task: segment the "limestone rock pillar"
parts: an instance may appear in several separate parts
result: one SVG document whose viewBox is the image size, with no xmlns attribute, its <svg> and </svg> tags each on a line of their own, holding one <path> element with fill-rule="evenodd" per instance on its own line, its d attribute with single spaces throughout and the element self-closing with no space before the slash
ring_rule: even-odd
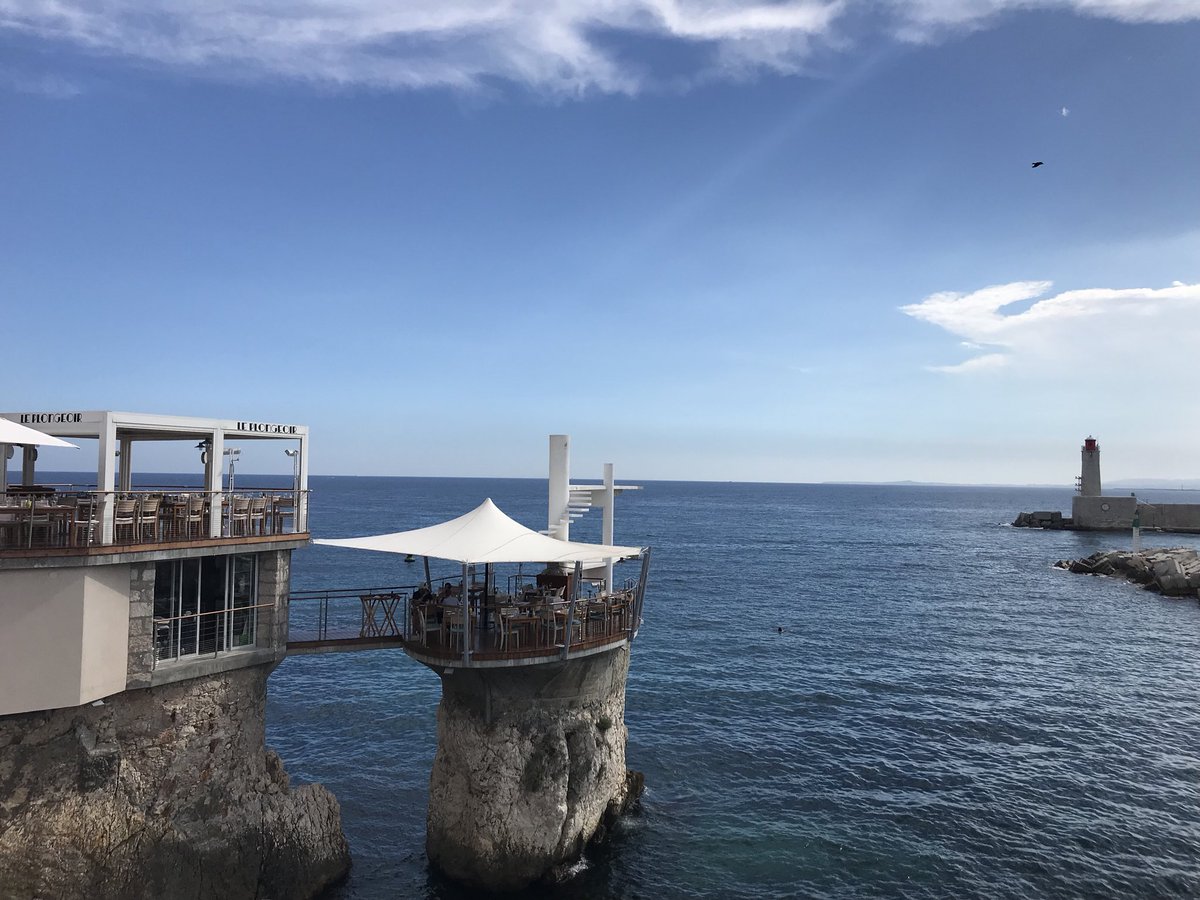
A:
<svg viewBox="0 0 1200 900">
<path fill-rule="evenodd" d="M 585 845 L 640 793 L 640 778 L 626 771 L 625 687 L 629 662 L 627 645 L 594 656 L 553 663 L 499 668 L 438 670 L 444 687 L 438 714 L 438 748 L 431 776 L 426 850 L 432 863 L 456 881 L 493 890 L 513 890 L 531 884 L 578 859 Z"/>
</svg>

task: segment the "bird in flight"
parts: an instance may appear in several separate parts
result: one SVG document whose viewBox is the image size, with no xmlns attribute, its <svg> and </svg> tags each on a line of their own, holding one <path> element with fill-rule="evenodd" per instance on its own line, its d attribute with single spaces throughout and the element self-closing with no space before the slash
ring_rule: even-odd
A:
<svg viewBox="0 0 1200 900">
<path fill-rule="evenodd" d="M 1031 167 L 1034 168 L 1040 167 L 1044 164 L 1043 161 L 1036 161 L 1034 162 L 1033 162 Z"/>
</svg>

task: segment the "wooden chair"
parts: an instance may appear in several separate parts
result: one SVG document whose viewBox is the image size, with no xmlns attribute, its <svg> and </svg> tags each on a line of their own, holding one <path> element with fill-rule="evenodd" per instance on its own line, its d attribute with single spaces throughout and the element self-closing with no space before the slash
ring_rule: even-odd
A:
<svg viewBox="0 0 1200 900">
<path fill-rule="evenodd" d="M 233 497 L 230 512 L 230 535 L 248 534 L 250 526 L 250 520 L 251 502 L 249 498 Z"/>
<path fill-rule="evenodd" d="M 148 532 L 151 539 L 157 542 L 159 535 L 159 513 L 161 502 L 161 497 L 146 497 L 141 502 L 140 508 L 137 514 L 137 532 L 140 538 L 145 538 Z"/>
<path fill-rule="evenodd" d="M 76 504 L 73 541 L 76 545 L 89 546 L 93 543 L 96 530 L 99 525 L 99 513 L 97 499 L 91 495 L 76 497 Z"/>
<path fill-rule="evenodd" d="M 184 538 L 198 537 L 206 534 L 205 521 L 206 498 L 200 494 L 187 496 L 187 501 L 180 514 L 180 533 Z"/>
<path fill-rule="evenodd" d="M 266 498 L 260 497 L 249 500 L 249 522 L 248 526 L 250 533 L 262 534 L 266 534 L 266 510 L 267 502 Z"/>
<path fill-rule="evenodd" d="M 127 530 L 129 541 L 134 541 L 138 524 L 137 519 L 137 501 L 132 499 L 119 499 L 116 503 L 113 521 L 113 537 L 115 542 L 120 543 L 122 528 Z"/>
</svg>

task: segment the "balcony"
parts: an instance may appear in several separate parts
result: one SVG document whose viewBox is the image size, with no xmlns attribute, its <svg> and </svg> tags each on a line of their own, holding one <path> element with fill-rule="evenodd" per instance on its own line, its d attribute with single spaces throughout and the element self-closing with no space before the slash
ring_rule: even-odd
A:
<svg viewBox="0 0 1200 900">
<path fill-rule="evenodd" d="M 498 593 L 472 586 L 472 601 L 467 612 L 455 602 L 460 586 L 452 585 L 445 591 L 434 592 L 417 587 L 325 590 L 293 593 L 289 600 L 289 654 L 376 649 L 392 646 L 403 649 L 418 660 L 437 667 L 518 665 L 545 662 L 602 651 L 631 639 L 637 632 L 641 599 L 640 583 L 631 579 L 619 590 L 581 595 L 573 602 L 531 586 Z"/>
<path fill-rule="evenodd" d="M 268 489 L 246 489 L 235 492 L 163 487 L 152 490 L 118 491 L 77 490 L 14 486 L 0 496 L 0 557 L 79 555 L 225 543 L 249 544 L 276 541 L 281 538 L 306 538 L 307 491 Z"/>
</svg>

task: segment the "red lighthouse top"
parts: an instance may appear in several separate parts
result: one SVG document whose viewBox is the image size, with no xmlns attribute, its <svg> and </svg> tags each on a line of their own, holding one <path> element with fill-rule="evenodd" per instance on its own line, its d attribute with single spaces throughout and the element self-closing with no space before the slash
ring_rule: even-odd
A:
<svg viewBox="0 0 1200 900">
<path fill-rule="evenodd" d="M 1090 436 L 1085 439 L 1083 450 L 1090 452 L 1094 452 L 1098 450 L 1098 441 L 1093 437 Z"/>
</svg>

